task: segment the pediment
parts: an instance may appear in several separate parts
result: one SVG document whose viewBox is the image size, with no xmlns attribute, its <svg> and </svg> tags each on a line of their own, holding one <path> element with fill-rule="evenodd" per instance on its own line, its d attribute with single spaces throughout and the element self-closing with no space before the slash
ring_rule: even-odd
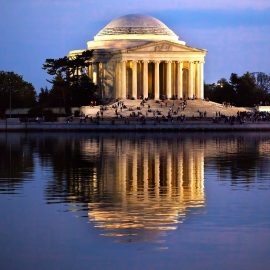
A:
<svg viewBox="0 0 270 270">
<path fill-rule="evenodd" d="M 204 50 L 190 47 L 188 46 L 172 42 L 165 41 L 162 41 L 158 42 L 151 42 L 145 45 L 133 47 L 128 49 L 128 52 L 204 52 Z"/>
</svg>

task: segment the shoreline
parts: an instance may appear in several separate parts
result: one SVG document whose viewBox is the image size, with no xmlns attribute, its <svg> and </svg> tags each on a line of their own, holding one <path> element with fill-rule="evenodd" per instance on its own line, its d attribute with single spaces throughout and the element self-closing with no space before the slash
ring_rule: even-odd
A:
<svg viewBox="0 0 270 270">
<path fill-rule="evenodd" d="M 108 131 L 134 131 L 138 132 L 142 131 L 153 132 L 172 131 L 176 132 L 195 131 L 270 131 L 270 122 L 256 122 L 254 123 L 250 122 L 229 124 L 231 123 L 213 123 L 213 121 L 196 121 L 174 122 L 170 123 L 166 122 L 156 123 L 154 121 L 150 122 L 142 123 L 137 122 L 123 123 L 114 123 L 104 121 L 103 123 L 102 121 L 98 123 L 66 123 L 52 122 L 30 123 L 0 123 L 0 132 L 8 132 L 12 131 L 17 132 L 25 131 L 29 132 L 34 131 L 44 132 L 59 131 L 72 131 L 81 132 L 86 131 L 90 132 L 101 131 L 107 132 Z"/>
</svg>

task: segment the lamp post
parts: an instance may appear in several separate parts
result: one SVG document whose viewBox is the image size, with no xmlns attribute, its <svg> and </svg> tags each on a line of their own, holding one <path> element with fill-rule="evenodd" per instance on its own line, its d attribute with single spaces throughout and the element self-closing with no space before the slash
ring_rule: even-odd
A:
<svg viewBox="0 0 270 270">
<path fill-rule="evenodd" d="M 6 85 L 8 85 L 9 93 L 9 118 L 11 118 L 11 113 L 12 101 L 11 94 L 12 96 L 11 89 L 11 78 L 6 79 L 8 80 L 8 84 Z"/>
<path fill-rule="evenodd" d="M 10 113 L 9 118 L 11 118 L 11 87 L 10 87 L 9 88 L 9 111 Z M 10 85 L 9 83 L 9 87 Z"/>
</svg>

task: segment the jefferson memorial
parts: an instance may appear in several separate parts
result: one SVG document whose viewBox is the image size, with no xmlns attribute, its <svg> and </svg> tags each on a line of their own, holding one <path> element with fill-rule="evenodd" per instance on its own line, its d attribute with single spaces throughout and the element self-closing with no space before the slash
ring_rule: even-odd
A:
<svg viewBox="0 0 270 270">
<path fill-rule="evenodd" d="M 87 41 L 87 50 L 93 50 L 93 55 L 87 73 L 94 83 L 98 85 L 103 98 L 122 99 L 130 98 L 134 99 L 145 98 L 156 99 L 165 98 L 172 99 L 192 98 L 204 99 L 204 62 L 207 51 L 203 49 L 194 48 L 186 45 L 186 42 L 180 40 L 178 36 L 162 22 L 154 17 L 134 14 L 123 16 L 113 20 L 101 30 L 97 34 L 92 41 Z M 68 56 L 72 57 L 83 52 L 85 50 L 72 50 Z"/>
</svg>

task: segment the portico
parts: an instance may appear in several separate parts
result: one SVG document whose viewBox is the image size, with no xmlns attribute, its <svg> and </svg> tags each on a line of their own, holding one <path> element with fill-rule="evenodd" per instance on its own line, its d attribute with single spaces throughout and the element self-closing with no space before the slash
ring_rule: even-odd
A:
<svg viewBox="0 0 270 270">
<path fill-rule="evenodd" d="M 145 98 L 152 98 L 156 99 L 165 98 L 172 99 L 195 98 L 204 99 L 203 86 L 203 62 L 195 61 L 167 60 L 150 60 L 126 60 L 116 63 L 116 66 L 121 66 L 121 72 L 117 72 L 116 80 L 118 81 L 116 85 L 116 96 L 119 98 L 130 98 L 134 99 Z M 186 81 L 189 83 L 184 83 Z"/>
</svg>

